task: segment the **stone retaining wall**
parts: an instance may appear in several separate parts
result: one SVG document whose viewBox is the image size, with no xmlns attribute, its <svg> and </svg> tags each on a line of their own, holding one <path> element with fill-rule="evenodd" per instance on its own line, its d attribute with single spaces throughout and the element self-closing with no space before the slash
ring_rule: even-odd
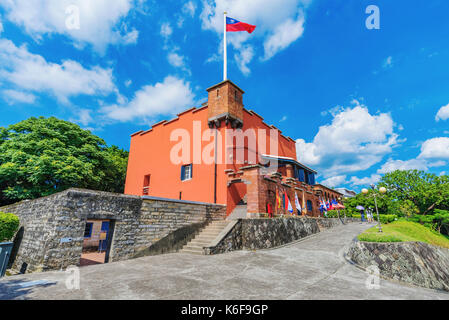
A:
<svg viewBox="0 0 449 320">
<path fill-rule="evenodd" d="M 342 220 L 338 219 L 304 218 L 305 217 L 295 218 L 287 218 L 263 219 L 241 219 L 227 235 L 214 247 L 205 248 L 205 254 L 218 254 L 242 249 L 251 250 L 266 249 L 281 246 L 320 232 L 322 230 L 331 228 L 342 225 Z M 353 219 L 349 219 L 344 223 L 350 223 Z"/>
<path fill-rule="evenodd" d="M 348 251 L 347 257 L 360 267 L 365 268 L 372 266 L 378 267 L 381 275 L 387 278 L 396 280 L 427 288 L 444 290 L 449 291 L 449 250 L 424 243 L 416 242 L 388 243 L 375 243 L 355 241 Z"/>
<path fill-rule="evenodd" d="M 30 201 L 25 201 L 1 208 L 0 211 L 15 213 L 20 217 L 22 238 L 16 240 L 15 260 L 12 265 L 12 269 L 30 272 L 55 270 L 69 266 L 79 264 L 83 245 L 85 224 L 87 219 L 100 220 L 104 219 L 111 220 L 110 237 L 108 241 L 108 252 L 107 261 L 120 261 L 143 255 L 175 250 L 187 242 L 196 231 L 208 221 L 213 220 L 224 219 L 226 215 L 226 206 L 174 200 L 132 196 L 77 189 L 70 189 L 63 192 L 46 197 Z M 171 239 L 168 235 L 180 230 Z"/>
</svg>

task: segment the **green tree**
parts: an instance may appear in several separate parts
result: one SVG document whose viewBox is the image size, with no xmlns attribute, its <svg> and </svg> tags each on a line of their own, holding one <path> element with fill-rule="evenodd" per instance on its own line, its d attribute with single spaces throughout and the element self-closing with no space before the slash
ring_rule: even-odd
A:
<svg viewBox="0 0 449 320">
<path fill-rule="evenodd" d="M 33 117 L 5 128 L 0 128 L 0 205 L 26 199 L 31 199 L 52 194 L 73 187 L 84 188 L 114 192 L 123 192 L 128 154 L 129 153 L 114 146 L 108 147 L 104 140 L 94 135 L 89 131 L 81 129 L 78 125 L 52 117 L 48 118 L 41 117 L 37 119 Z"/>
<path fill-rule="evenodd" d="M 387 197 L 392 201 L 398 201 L 402 203 L 405 201 L 409 201 L 414 204 L 419 214 L 425 215 L 432 213 L 434 209 L 443 209 L 448 207 L 449 203 L 449 176 L 439 176 L 421 171 L 415 170 L 404 171 L 398 170 L 393 172 L 385 174 L 382 178 L 379 185 L 387 187 L 388 192 Z"/>
</svg>

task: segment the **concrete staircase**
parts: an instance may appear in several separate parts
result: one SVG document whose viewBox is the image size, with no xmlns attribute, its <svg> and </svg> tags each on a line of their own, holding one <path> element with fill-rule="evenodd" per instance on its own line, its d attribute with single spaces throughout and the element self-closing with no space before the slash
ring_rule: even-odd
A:
<svg viewBox="0 0 449 320">
<path fill-rule="evenodd" d="M 221 232 L 227 227 L 230 222 L 225 220 L 221 220 L 219 221 L 213 221 L 207 226 L 191 241 L 185 246 L 183 248 L 180 252 L 185 253 L 204 255 L 204 252 L 203 248 L 209 246 L 210 243 L 214 241 Z"/>
</svg>

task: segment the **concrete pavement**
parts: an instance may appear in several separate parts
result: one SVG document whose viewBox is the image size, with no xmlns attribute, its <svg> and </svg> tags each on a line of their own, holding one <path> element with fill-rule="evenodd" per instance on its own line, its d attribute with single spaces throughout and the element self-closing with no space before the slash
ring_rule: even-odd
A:
<svg viewBox="0 0 449 320">
<path fill-rule="evenodd" d="M 449 299 L 448 293 L 413 287 L 385 280 L 381 280 L 379 289 L 367 289 L 365 284 L 368 274 L 347 262 L 343 257 L 344 250 L 351 242 L 353 238 L 370 226 L 354 223 L 346 226 L 340 226 L 318 234 L 296 243 L 274 249 L 254 252 L 240 251 L 214 256 L 202 256 L 179 253 L 147 257 L 132 260 L 80 268 L 80 290 L 67 290 L 66 285 L 67 274 L 63 272 L 54 272 L 6 277 L 0 281 L 0 299 L 193 299 L 197 300 L 218 299 L 386 299 Z"/>
</svg>

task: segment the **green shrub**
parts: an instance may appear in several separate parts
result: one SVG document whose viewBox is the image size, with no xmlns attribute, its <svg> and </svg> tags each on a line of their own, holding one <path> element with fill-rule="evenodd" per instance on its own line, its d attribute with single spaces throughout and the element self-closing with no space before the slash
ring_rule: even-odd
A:
<svg viewBox="0 0 449 320">
<path fill-rule="evenodd" d="M 0 242 L 8 241 L 12 239 L 19 227 L 19 218 L 15 215 L 13 214 L 0 212 Z"/>
<path fill-rule="evenodd" d="M 337 211 L 333 210 L 331 211 L 327 211 L 329 212 L 325 213 L 325 217 L 328 218 L 338 218 L 338 214 Z"/>
<path fill-rule="evenodd" d="M 393 214 L 387 215 L 382 215 L 384 214 L 378 216 L 380 216 L 380 222 L 383 224 L 388 224 L 398 220 L 398 216 L 396 215 L 391 215 Z M 377 216 L 375 213 L 373 216 L 375 221 L 377 221 Z"/>
</svg>

